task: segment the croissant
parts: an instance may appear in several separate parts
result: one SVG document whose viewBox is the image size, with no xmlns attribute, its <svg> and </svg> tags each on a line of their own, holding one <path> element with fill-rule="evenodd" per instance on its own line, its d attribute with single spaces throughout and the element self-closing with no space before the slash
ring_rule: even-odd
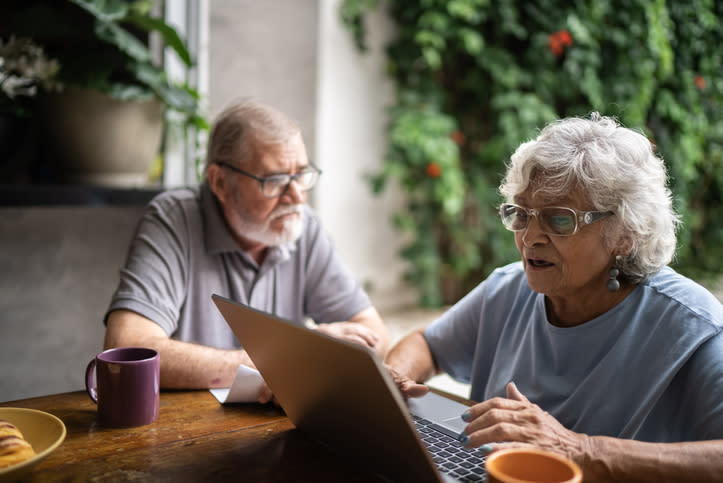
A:
<svg viewBox="0 0 723 483">
<path fill-rule="evenodd" d="M 35 452 L 30 444 L 26 441 L 18 428 L 10 422 L 4 420 L 0 420 L 0 468 L 2 468 L 19 463 L 28 459 L 35 455 Z"/>
</svg>

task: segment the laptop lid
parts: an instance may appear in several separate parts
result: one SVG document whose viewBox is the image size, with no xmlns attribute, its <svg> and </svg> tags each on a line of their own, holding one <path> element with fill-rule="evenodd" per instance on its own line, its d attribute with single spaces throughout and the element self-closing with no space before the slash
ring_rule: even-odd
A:
<svg viewBox="0 0 723 483">
<path fill-rule="evenodd" d="M 378 356 L 366 347 L 338 339 L 214 294 L 212 299 L 273 392 L 279 403 L 295 426 L 336 451 L 357 461 L 361 466 L 397 481 L 437 482 L 444 481 L 418 435 L 402 397 Z"/>
</svg>

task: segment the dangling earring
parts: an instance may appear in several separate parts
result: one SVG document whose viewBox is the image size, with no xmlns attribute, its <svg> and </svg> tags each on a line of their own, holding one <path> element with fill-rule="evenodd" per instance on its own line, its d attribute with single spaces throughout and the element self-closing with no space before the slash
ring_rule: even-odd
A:
<svg viewBox="0 0 723 483">
<path fill-rule="evenodd" d="M 616 266 L 621 256 L 616 256 L 615 264 L 613 266 L 609 271 L 610 280 L 609 278 L 606 285 L 608 290 L 611 292 L 616 292 L 620 287 L 620 282 L 616 279 L 620 272 Z"/>
</svg>

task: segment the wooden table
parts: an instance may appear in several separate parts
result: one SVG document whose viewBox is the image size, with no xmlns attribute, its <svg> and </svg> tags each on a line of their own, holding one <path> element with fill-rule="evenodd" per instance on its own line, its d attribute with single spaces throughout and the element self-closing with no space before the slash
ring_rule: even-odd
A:
<svg viewBox="0 0 723 483">
<path fill-rule="evenodd" d="M 221 405 L 208 391 L 162 391 L 160 398 L 160 412 L 158 420 L 147 426 L 118 429 L 102 427 L 96 420 L 97 408 L 84 391 L 74 392 L 0 403 L 0 406 L 38 409 L 59 417 L 66 424 L 67 435 L 63 444 L 38 465 L 23 481 L 39 482 L 56 481 L 108 482 L 125 481 L 215 481 L 270 482 L 304 481 L 327 482 L 373 482 L 382 480 L 331 451 L 297 430 L 281 410 L 270 405 L 248 404 Z"/>
</svg>

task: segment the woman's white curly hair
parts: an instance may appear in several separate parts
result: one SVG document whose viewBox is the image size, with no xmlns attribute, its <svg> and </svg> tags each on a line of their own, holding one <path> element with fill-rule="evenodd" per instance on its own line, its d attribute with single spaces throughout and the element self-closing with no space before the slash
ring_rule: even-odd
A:
<svg viewBox="0 0 723 483">
<path fill-rule="evenodd" d="M 667 186 L 667 175 L 663 160 L 655 155 L 651 142 L 641 133 L 621 126 L 616 119 L 593 112 L 588 119 L 574 117 L 562 119 L 548 124 L 535 139 L 522 144 L 511 157 L 505 177 L 499 189 L 508 202 L 513 202 L 515 196 L 527 190 L 534 178 L 536 190 L 546 197 L 561 198 L 575 189 L 581 189 L 597 211 L 613 211 L 616 216 L 601 221 L 610 224 L 610 230 L 605 230 L 607 243 L 611 243 L 612 234 L 620 234 L 631 250 L 617 262 L 623 280 L 638 282 L 658 271 L 672 260 L 676 246 L 676 230 L 680 219 L 673 209 L 671 192 Z"/>
</svg>

